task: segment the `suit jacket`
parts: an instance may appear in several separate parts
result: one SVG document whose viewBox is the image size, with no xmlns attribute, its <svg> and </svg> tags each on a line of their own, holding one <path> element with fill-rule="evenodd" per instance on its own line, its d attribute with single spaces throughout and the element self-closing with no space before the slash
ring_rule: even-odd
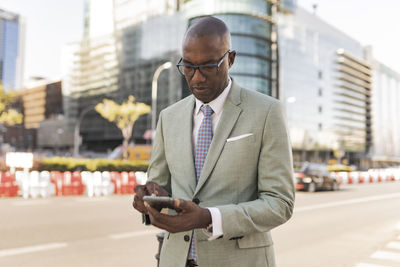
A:
<svg viewBox="0 0 400 267">
<path fill-rule="evenodd" d="M 191 95 L 167 108 L 160 113 L 151 162 L 148 171 L 149 179 L 164 187 L 172 197 L 188 200 L 198 200 L 201 207 L 216 207 L 221 211 L 222 219 L 223 237 L 209 242 L 202 229 L 174 234 L 166 233 L 161 253 L 160 266 L 184 267 L 193 234 L 195 238 L 199 267 L 214 266 L 275 266 L 274 254 L 270 230 L 284 223 L 291 217 L 294 204 L 294 190 L 291 148 L 280 102 L 274 98 L 242 88 L 233 82 L 211 144 L 197 186 L 195 177 L 194 156 L 192 146 L 192 126 L 195 97 Z"/>
</svg>

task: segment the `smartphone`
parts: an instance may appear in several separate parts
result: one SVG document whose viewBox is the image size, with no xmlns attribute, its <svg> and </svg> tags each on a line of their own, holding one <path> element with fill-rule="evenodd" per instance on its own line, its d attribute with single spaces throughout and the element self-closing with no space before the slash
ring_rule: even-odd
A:
<svg viewBox="0 0 400 267">
<path fill-rule="evenodd" d="M 147 202 L 148 204 L 154 208 L 159 209 L 166 208 L 173 209 L 177 211 L 180 211 L 180 209 L 175 208 L 174 203 L 174 199 L 170 197 L 160 196 L 144 196 L 143 199 L 143 201 Z"/>
</svg>

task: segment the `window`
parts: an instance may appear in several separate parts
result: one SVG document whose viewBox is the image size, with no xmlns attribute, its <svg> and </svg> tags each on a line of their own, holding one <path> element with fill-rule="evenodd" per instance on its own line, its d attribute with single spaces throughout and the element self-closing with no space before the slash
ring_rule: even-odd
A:
<svg viewBox="0 0 400 267">
<path fill-rule="evenodd" d="M 318 72 L 318 79 L 320 79 L 320 81 L 323 77 L 323 73 L 320 69 Z"/>
<path fill-rule="evenodd" d="M 323 96 L 323 88 L 319 88 L 318 91 L 318 96 L 321 96 L 319 97 Z"/>
<path fill-rule="evenodd" d="M 318 123 L 318 128 L 321 132 L 323 126 L 322 123 Z"/>
<path fill-rule="evenodd" d="M 322 106 L 318 106 L 318 112 L 321 113 L 322 113 Z"/>
</svg>

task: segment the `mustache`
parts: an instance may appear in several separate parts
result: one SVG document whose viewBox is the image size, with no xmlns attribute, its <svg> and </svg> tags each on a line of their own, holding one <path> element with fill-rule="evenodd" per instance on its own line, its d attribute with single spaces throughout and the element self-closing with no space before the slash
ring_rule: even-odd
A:
<svg viewBox="0 0 400 267">
<path fill-rule="evenodd" d="M 195 88 L 206 88 L 209 86 L 205 84 L 191 84 L 190 87 Z"/>
</svg>

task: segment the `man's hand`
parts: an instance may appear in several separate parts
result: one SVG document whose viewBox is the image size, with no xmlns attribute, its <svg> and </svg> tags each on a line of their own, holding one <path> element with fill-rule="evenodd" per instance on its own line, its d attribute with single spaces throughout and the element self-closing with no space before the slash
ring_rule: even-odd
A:
<svg viewBox="0 0 400 267">
<path fill-rule="evenodd" d="M 132 204 L 135 209 L 142 213 L 146 214 L 148 213 L 146 208 L 144 205 L 143 197 L 146 196 L 152 196 L 150 195 L 157 196 L 168 196 L 168 192 L 157 184 L 153 182 L 148 182 L 144 185 L 139 185 L 135 187 L 135 193 L 134 200 Z"/>
<path fill-rule="evenodd" d="M 190 201 L 186 201 L 181 199 L 176 199 L 174 205 L 178 208 L 182 210 L 178 215 L 172 216 L 165 214 L 161 213 L 157 210 L 151 207 L 148 203 L 144 203 L 146 209 L 150 218 L 151 224 L 157 227 L 165 230 L 171 233 L 173 233 L 191 230 L 199 228 L 205 228 L 212 222 L 211 215 L 208 209 L 202 208 L 196 204 Z"/>
</svg>

